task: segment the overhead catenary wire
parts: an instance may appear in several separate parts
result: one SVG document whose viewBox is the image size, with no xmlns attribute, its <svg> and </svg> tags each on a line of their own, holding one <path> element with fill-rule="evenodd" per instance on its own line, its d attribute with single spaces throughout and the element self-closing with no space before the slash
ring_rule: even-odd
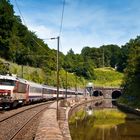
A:
<svg viewBox="0 0 140 140">
<path fill-rule="evenodd" d="M 60 43 L 61 51 L 62 53 L 62 45 L 61 36 L 63 25 L 64 24 L 63 21 L 64 17 L 65 5 L 65 0 L 63 0 L 62 12 L 61 17 L 60 24 L 59 35 L 58 35 L 60 39 Z"/>
<path fill-rule="evenodd" d="M 59 36 L 61 36 L 62 29 L 63 25 L 63 20 L 65 7 L 65 0 L 63 0 L 63 5 L 61 18 L 60 25 Z"/>
<path fill-rule="evenodd" d="M 65 6 L 65 0 L 63 0 L 63 4 L 61 17 L 60 24 L 59 32 L 58 36 L 60 37 L 62 32 L 63 25 L 63 21 Z M 17 0 L 15 0 L 15 3 L 21 17 L 24 25 L 27 27 L 26 20 L 25 22 L 24 16 L 23 16 L 18 4 Z M 41 45 L 32 37 L 32 39 L 37 45 L 45 50 L 45 48 Z M 42 39 L 45 40 L 51 40 L 51 38 L 44 38 L 46 39 Z M 61 45 L 61 51 L 62 49 L 62 43 Z"/>
<path fill-rule="evenodd" d="M 18 10 L 23 21 L 23 22 L 25 25 L 26 27 L 26 23 L 22 14 L 20 9 L 16 0 L 15 1 L 15 3 Z"/>
<path fill-rule="evenodd" d="M 16 0 L 15 1 L 15 3 L 20 15 L 25 26 L 27 27 L 27 25 L 25 21 L 24 16 L 23 16 L 18 4 Z M 46 51 L 46 49 L 41 45 L 32 37 L 32 39 L 38 46 L 42 48 Z"/>
</svg>

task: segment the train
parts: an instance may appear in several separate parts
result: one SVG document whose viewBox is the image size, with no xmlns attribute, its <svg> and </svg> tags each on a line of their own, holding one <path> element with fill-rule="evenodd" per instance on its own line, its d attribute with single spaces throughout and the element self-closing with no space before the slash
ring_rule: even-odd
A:
<svg viewBox="0 0 140 140">
<path fill-rule="evenodd" d="M 14 75 L 0 75 L 0 108 L 14 108 L 18 106 L 18 105 L 22 105 L 29 104 L 33 102 L 44 101 L 54 99 L 56 99 L 57 95 L 57 88 L 55 87 L 50 86 L 42 84 L 37 83 L 20 78 Z M 84 93 L 83 91 L 79 91 L 75 92 L 75 90 L 73 90 L 67 89 L 67 93 L 65 89 L 60 88 L 59 91 L 59 98 L 65 98 L 66 94 L 67 94 L 67 98 L 74 97 L 77 95 L 78 95 L 82 96 Z"/>
</svg>

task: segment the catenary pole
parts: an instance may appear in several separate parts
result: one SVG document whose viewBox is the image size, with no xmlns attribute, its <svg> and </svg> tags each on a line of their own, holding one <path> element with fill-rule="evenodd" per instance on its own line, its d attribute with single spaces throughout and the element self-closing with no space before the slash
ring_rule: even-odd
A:
<svg viewBox="0 0 140 140">
<path fill-rule="evenodd" d="M 58 119 L 58 114 L 59 116 L 58 108 L 59 94 L 59 43 L 60 37 L 58 35 L 57 40 L 57 121 Z"/>
<path fill-rule="evenodd" d="M 56 116 L 58 121 L 59 111 L 58 105 L 59 99 L 59 47 L 60 37 L 59 36 L 55 38 L 51 38 L 53 41 L 53 39 L 57 39 L 57 65 L 56 63 L 57 67 L 57 105 Z"/>
</svg>

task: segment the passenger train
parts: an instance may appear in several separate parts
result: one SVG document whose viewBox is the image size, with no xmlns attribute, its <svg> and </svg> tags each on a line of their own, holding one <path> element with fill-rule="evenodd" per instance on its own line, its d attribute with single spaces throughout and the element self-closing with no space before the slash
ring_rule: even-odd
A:
<svg viewBox="0 0 140 140">
<path fill-rule="evenodd" d="M 20 104 L 22 105 L 32 103 L 30 102 L 42 101 L 52 99 L 56 99 L 57 95 L 57 88 L 32 82 L 24 79 L 22 79 L 12 75 L 13 76 L 7 75 L 0 75 L 0 108 L 9 108 L 13 107 L 13 108 Z M 65 97 L 66 89 L 59 89 L 59 97 L 63 98 Z M 71 97 L 74 96 L 75 98 L 75 91 L 73 90 L 67 90 L 67 97 Z M 80 92 L 81 91 L 77 92 L 79 95 L 83 95 L 83 93 L 82 91 Z"/>
</svg>

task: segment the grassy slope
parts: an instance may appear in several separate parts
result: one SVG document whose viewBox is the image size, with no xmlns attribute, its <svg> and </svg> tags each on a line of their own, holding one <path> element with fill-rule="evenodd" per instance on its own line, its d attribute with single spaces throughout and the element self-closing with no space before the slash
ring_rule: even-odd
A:
<svg viewBox="0 0 140 140">
<path fill-rule="evenodd" d="M 122 82 L 123 74 L 115 71 L 114 69 L 110 68 L 98 68 L 94 70 L 96 71 L 95 72 L 96 80 L 93 81 L 94 85 L 97 86 L 117 86 L 115 87 L 120 86 L 121 82 Z M 53 71 L 49 74 L 51 75 L 47 75 L 41 70 L 43 69 L 37 68 L 26 66 L 24 66 L 23 69 L 23 78 L 27 79 L 28 80 L 34 81 L 38 83 L 44 83 L 44 82 L 48 84 L 49 85 L 56 86 L 56 72 Z M 68 82 L 67 83 L 68 88 L 73 87 L 75 90 L 75 86 L 77 86 L 77 88 L 81 88 L 85 86 L 88 82 L 89 81 L 84 80 L 84 78 L 76 77 L 74 74 L 68 73 L 67 78 Z M 7 63 L 10 63 L 10 73 L 17 74 L 20 78 L 22 74 L 22 69 L 21 65 L 18 65 L 14 63 L 10 62 Z M 60 73 L 60 86 L 63 87 L 65 86 L 66 80 L 66 72 L 63 70 L 61 70 Z M 8 62 L 3 59 L 0 58 L 1 61 L 4 62 Z"/>
<path fill-rule="evenodd" d="M 120 86 L 123 78 L 123 74 L 116 71 L 115 70 L 115 69 L 107 67 L 105 68 L 99 68 L 95 69 L 95 72 L 96 80 L 93 81 L 95 86 L 103 86 L 101 87 L 108 86 L 116 87 Z"/>
<path fill-rule="evenodd" d="M 44 72 L 39 68 L 36 68 L 28 66 L 23 66 L 23 79 L 24 78 L 28 80 L 34 81 L 40 83 L 44 82 L 45 81 L 45 77 L 46 77 Z M 22 75 L 22 66 L 20 65 L 18 65 L 15 63 L 10 62 L 5 60 L 1 58 L 0 57 L 0 61 L 1 61 L 5 63 L 9 63 L 10 65 L 9 64 L 9 69 L 10 73 L 15 74 L 19 77 L 21 77 Z"/>
<path fill-rule="evenodd" d="M 23 77 L 25 79 L 39 83 L 43 83 L 53 86 L 57 86 L 56 76 L 56 72 L 54 71 L 53 71 L 49 74 L 44 73 L 44 71 L 42 69 L 38 68 L 36 68 L 28 66 L 23 66 Z M 70 73 L 68 73 L 67 76 L 67 88 L 69 88 L 74 87 L 71 89 L 75 89 L 75 86 L 77 86 L 77 89 L 84 87 L 85 83 L 86 83 L 84 79 L 85 78 L 80 77 L 76 77 L 74 74 Z M 0 61 L 5 62 L 3 63 L 8 63 L 10 64 L 9 69 L 10 69 L 10 73 L 15 74 L 19 77 L 21 77 L 22 75 L 22 66 L 15 63 L 10 62 L 5 60 L 1 58 L 0 57 Z M 62 68 L 60 71 L 60 87 L 65 87 L 66 83 L 66 73 Z"/>
</svg>

